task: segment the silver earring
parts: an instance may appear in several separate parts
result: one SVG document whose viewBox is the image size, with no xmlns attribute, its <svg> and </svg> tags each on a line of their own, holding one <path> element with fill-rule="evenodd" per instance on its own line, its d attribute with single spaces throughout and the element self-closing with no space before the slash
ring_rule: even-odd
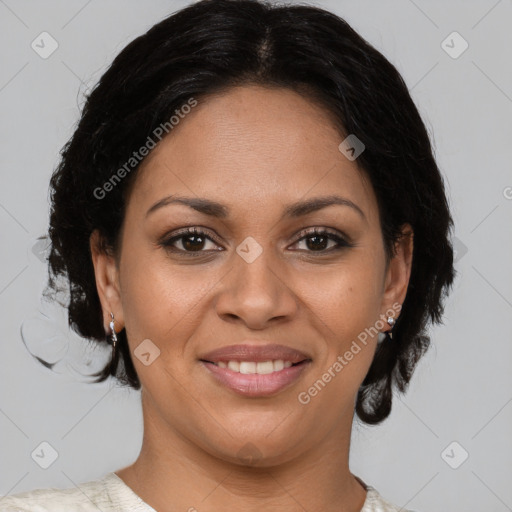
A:
<svg viewBox="0 0 512 512">
<path fill-rule="evenodd" d="M 392 333 L 393 327 L 395 323 L 395 319 L 392 317 L 390 315 L 387 319 L 387 323 L 392 327 L 392 329 L 387 333 L 389 336 L 391 340 L 393 337 L 393 333 Z"/>
<path fill-rule="evenodd" d="M 115 330 L 114 323 L 115 322 L 113 313 L 111 311 L 110 316 L 111 314 L 111 320 L 109 325 L 111 332 L 110 336 L 112 345 L 112 360 L 114 360 L 117 338 Z"/>
</svg>

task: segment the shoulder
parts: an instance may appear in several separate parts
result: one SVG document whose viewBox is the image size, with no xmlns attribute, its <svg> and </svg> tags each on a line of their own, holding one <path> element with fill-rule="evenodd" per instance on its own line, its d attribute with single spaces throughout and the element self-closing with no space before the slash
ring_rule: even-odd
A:
<svg viewBox="0 0 512 512">
<path fill-rule="evenodd" d="M 360 512 L 414 512 L 414 511 L 400 507 L 388 501 L 372 486 L 367 484 L 363 481 L 360 478 L 356 477 L 363 485 L 366 489 L 367 493 L 365 501 L 363 507 Z"/>
<path fill-rule="evenodd" d="M 109 491 L 109 483 L 114 481 L 113 473 L 109 473 L 101 479 L 80 483 L 76 487 L 67 489 L 47 488 L 42 488 L 11 495 L 0 497 L 0 512 L 71 512 L 98 512 L 98 508 L 104 512 L 116 511 L 117 509 L 112 501 Z"/>
<path fill-rule="evenodd" d="M 397 506 L 388 501 L 383 497 L 379 493 L 375 488 L 369 486 L 367 493 L 367 498 L 365 502 L 364 506 L 361 512 L 414 512 L 414 511 Z"/>
</svg>

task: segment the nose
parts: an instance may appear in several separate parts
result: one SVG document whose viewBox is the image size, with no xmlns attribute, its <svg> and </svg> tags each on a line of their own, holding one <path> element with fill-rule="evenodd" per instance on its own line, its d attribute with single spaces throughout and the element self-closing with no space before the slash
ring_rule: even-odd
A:
<svg viewBox="0 0 512 512">
<path fill-rule="evenodd" d="M 271 251 L 267 248 L 254 261 L 250 262 L 237 254 L 234 257 L 233 268 L 222 281 L 223 285 L 216 301 L 216 312 L 224 321 L 244 323 L 250 329 L 260 330 L 276 323 L 289 321 L 296 314 L 298 307 L 298 302 L 291 283 L 282 268 L 281 263 L 271 256 Z"/>
</svg>

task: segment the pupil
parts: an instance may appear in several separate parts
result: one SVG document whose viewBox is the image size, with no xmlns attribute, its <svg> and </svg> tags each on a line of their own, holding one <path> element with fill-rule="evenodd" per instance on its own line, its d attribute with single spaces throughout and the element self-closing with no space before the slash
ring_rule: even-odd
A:
<svg viewBox="0 0 512 512">
<path fill-rule="evenodd" d="M 185 237 L 183 243 L 185 249 L 190 250 L 199 250 L 203 248 L 204 244 L 204 239 L 199 235 L 190 235 Z M 310 250 L 321 250 L 326 248 L 326 243 L 329 239 L 324 236 L 314 235 L 307 238 L 307 245 Z"/>
<path fill-rule="evenodd" d="M 325 249 L 326 247 L 326 243 L 324 242 L 328 241 L 327 237 L 323 236 L 315 235 L 308 237 L 308 239 L 307 244 L 308 248 L 313 250 L 318 249 Z M 314 240 L 316 241 L 311 244 L 309 242 L 310 240 Z M 320 239 L 323 242 L 319 242 Z M 320 248 L 318 245 L 316 244 L 320 244 Z"/>
<path fill-rule="evenodd" d="M 186 237 L 185 237 L 183 241 L 183 244 L 186 250 L 187 249 L 194 250 L 201 249 L 204 244 L 204 239 L 199 235 L 190 235 Z M 190 243 L 191 238 L 196 240 L 195 244 L 194 242 Z"/>
</svg>

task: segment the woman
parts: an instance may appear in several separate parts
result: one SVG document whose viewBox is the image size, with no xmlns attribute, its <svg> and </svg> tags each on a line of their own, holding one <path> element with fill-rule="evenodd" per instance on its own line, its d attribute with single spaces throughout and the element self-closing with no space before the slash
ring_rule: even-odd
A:
<svg viewBox="0 0 512 512">
<path fill-rule="evenodd" d="M 144 437 L 140 455 L 132 465 L 80 485 L 80 489 L 40 489 L 2 498 L 0 510 L 199 511 L 244 510 L 368 512 L 400 510 L 348 469 L 350 437 L 354 413 L 366 424 L 378 424 L 390 415 L 393 389 L 405 391 L 417 363 L 428 347 L 427 324 L 441 322 L 444 298 L 454 279 L 453 252 L 448 233 L 453 225 L 442 181 L 424 124 L 398 71 L 340 18 L 322 9 L 304 6 L 274 6 L 255 0 L 203 0 L 175 13 L 126 46 L 90 94 L 75 133 L 62 152 L 62 160 L 52 179 L 50 285 L 57 291 L 60 277 L 69 280 L 69 322 L 83 337 L 112 344 L 112 357 L 97 381 L 113 376 L 142 393 Z"/>
</svg>

